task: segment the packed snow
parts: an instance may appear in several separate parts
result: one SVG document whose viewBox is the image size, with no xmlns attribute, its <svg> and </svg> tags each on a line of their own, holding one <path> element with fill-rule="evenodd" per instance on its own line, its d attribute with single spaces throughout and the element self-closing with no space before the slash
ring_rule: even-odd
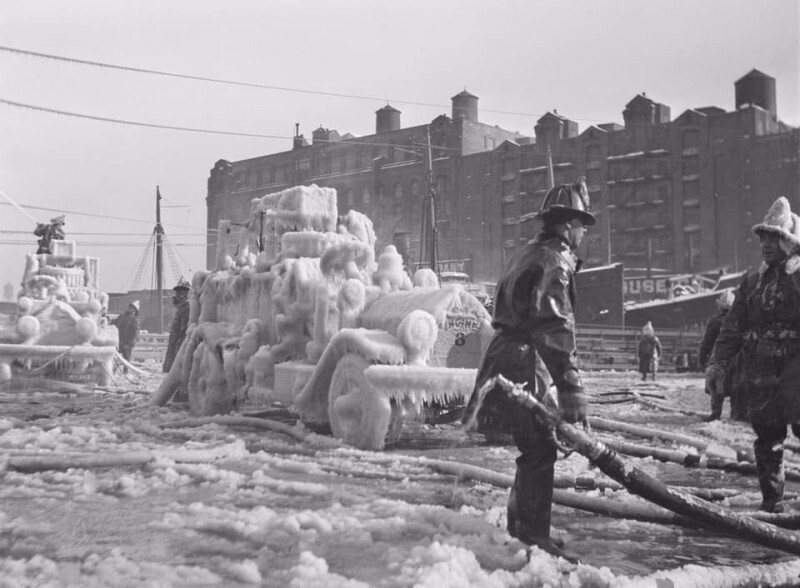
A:
<svg viewBox="0 0 800 588">
<path fill-rule="evenodd" d="M 455 424 L 427 425 L 409 422 L 397 442 L 380 452 L 353 449 L 322 431 L 307 430 L 285 410 L 256 415 L 280 421 L 297 435 L 188 418 L 185 404 L 152 407 L 148 402 L 162 377 L 152 363 L 149 376 L 117 375 L 117 386 L 78 396 L 25 389 L 1 396 L 5 416 L 0 417 L 0 586 L 295 586 L 299 587 L 524 586 L 792 586 L 800 576 L 800 559 L 713 532 L 593 514 L 555 504 L 553 529 L 583 561 L 577 566 L 534 549 L 529 553 L 504 530 L 507 487 L 438 473 L 433 463 L 443 461 L 479 466 L 510 478 L 514 471 L 515 448 L 485 445 L 479 435 L 465 433 Z M 594 415 L 677 432 L 745 450 L 753 439 L 747 425 L 726 420 L 708 424 L 682 412 L 707 410 L 699 376 L 664 375 L 658 383 L 639 383 L 633 373 L 606 372 L 587 375 Z M 731 508 L 753 509 L 759 498 L 755 477 L 709 469 L 690 469 L 648 458 L 626 458 L 668 483 L 739 490 L 724 503 Z M 636 403 L 602 404 L 601 392 L 627 389 L 655 391 L 664 396 L 662 410 Z M 574 454 L 557 462 L 557 476 L 609 481 L 580 455 Z M 643 502 L 620 489 L 565 490 L 630 504 Z M 698 450 L 678 443 L 671 449 Z M 787 491 L 797 492 L 797 484 L 790 481 Z"/>
</svg>

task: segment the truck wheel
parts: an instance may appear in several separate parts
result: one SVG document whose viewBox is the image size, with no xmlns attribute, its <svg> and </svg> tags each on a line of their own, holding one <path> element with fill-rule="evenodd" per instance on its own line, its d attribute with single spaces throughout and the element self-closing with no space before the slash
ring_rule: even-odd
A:
<svg viewBox="0 0 800 588">
<path fill-rule="evenodd" d="M 384 448 L 386 436 L 392 416 L 392 412 L 389 398 L 380 394 L 366 379 L 364 372 L 370 365 L 362 356 L 355 354 L 347 354 L 338 362 L 331 379 L 328 401 L 329 421 L 333 435 L 350 445 L 361 449 L 380 450 Z"/>
</svg>

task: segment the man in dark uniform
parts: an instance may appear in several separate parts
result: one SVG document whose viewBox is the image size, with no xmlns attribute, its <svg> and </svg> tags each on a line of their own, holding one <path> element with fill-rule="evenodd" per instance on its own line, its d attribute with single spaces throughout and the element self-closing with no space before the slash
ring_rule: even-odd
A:
<svg viewBox="0 0 800 588">
<path fill-rule="evenodd" d="M 733 302 L 734 294 L 732 290 L 724 290 L 717 299 L 718 312 L 707 323 L 699 350 L 698 357 L 701 368 L 706 370 L 717 338 L 719 334 L 723 320 L 728 313 Z M 719 420 L 721 416 L 725 397 L 728 393 L 725 388 L 726 373 L 722 370 L 717 370 L 711 378 L 707 378 L 705 384 L 705 393 L 710 396 L 711 408 L 711 414 L 703 420 L 707 422 Z"/>
<path fill-rule="evenodd" d="M 480 399 L 478 392 L 486 381 L 499 373 L 516 383 L 527 383 L 527 389 L 541 399 L 548 393 L 551 377 L 557 389 L 559 409 L 566 422 L 585 422 L 587 404 L 577 364 L 574 316 L 575 292 L 574 275 L 579 264 L 575 253 L 588 227 L 596 222 L 589 210 L 589 195 L 584 178 L 574 184 L 557 186 L 548 192 L 537 216 L 543 223 L 543 230 L 510 260 L 496 289 L 493 325 L 496 332 L 486 351 L 467 410 L 467 424 L 477 417 L 478 431 L 484 433 L 488 442 L 510 435 L 519 450 L 515 480 L 509 498 L 507 527 L 510 534 L 528 545 L 535 545 L 548 552 L 575 561 L 575 557 L 562 550 L 563 543 L 550 538 L 551 508 L 557 447 L 550 431 L 528 411 L 497 386 Z"/>
<path fill-rule="evenodd" d="M 760 510 L 776 513 L 782 512 L 785 480 L 783 446 L 789 425 L 795 437 L 800 437 L 800 315 L 800 217 L 792 213 L 787 198 L 781 197 L 770 208 L 763 222 L 754 226 L 753 231 L 760 239 L 763 262 L 758 270 L 748 275 L 740 285 L 731 309 L 723 322 L 707 372 L 707 377 L 725 366 L 740 350 L 743 355 L 741 367 L 751 424 L 756 435 L 754 447 L 762 499 Z"/>
<path fill-rule="evenodd" d="M 110 323 L 117 327 L 119 332 L 119 350 L 120 354 L 125 360 L 130 361 L 133 349 L 139 338 L 140 329 L 139 314 L 139 300 L 132 301 L 126 310 Z"/>
<path fill-rule="evenodd" d="M 174 293 L 173 302 L 175 306 L 175 312 L 171 324 L 168 345 L 163 364 L 163 372 L 169 372 L 182 343 L 185 337 L 188 326 L 190 313 L 190 307 L 189 296 L 190 286 L 188 282 L 181 277 L 179 281 L 173 289 Z"/>
</svg>

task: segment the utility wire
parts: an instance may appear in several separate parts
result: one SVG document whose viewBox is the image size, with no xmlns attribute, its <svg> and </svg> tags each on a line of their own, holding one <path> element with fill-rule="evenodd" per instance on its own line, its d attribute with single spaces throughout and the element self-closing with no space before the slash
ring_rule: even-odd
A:
<svg viewBox="0 0 800 588">
<path fill-rule="evenodd" d="M 13 101 L 0 98 L 0 103 L 19 108 L 43 112 L 104 122 L 152 128 L 221 135 L 227 135 L 259 138 L 282 139 L 290 139 L 293 137 L 285 136 L 251 133 L 223 131 L 217 130 L 177 126 L 126 120 L 79 113 L 50 108 Z"/>
<path fill-rule="evenodd" d="M 69 231 L 70 236 L 122 236 L 149 237 L 151 233 L 113 232 L 102 232 L 80 231 Z M 17 234 L 28 235 L 34 233 L 29 230 L 4 229 L 0 228 L 0 234 Z M 192 237 L 206 237 L 208 233 L 171 233 L 171 236 Z"/>
<path fill-rule="evenodd" d="M 58 115 L 110 123 L 141 127 L 219 135 L 288 140 L 294 139 L 294 136 L 251 133 L 219 130 L 150 123 L 79 113 L 13 101 L 0 98 L 0 104 L 18 108 Z M 315 142 L 334 144 L 363 145 L 373 147 L 392 147 L 402 150 L 401 145 L 407 147 L 407 144 L 389 144 L 345 139 L 336 141 L 320 139 L 316 139 Z M 441 151 L 459 151 L 461 149 L 436 145 L 434 149 Z"/>
<path fill-rule="evenodd" d="M 0 104 L 4 104 L 9 106 L 65 116 L 111 123 L 150 128 L 221 135 L 288 140 L 295 137 L 267 134 L 247 133 L 158 124 L 135 121 L 78 113 L 12 101 L 0 98 Z M 360 141 L 349 139 L 337 141 L 329 141 L 318 139 L 316 141 L 325 143 L 334 144 L 360 145 L 374 147 L 393 147 L 402 151 L 407 151 L 401 148 L 401 144 L 389 144 Z M 589 161 L 589 158 L 577 155 L 569 157 L 571 161 L 554 163 L 554 167 L 573 165 L 572 161 Z M 434 150 L 460 152 L 460 148 L 449 147 L 436 145 L 432 147 Z M 522 173 L 539 169 L 545 170 L 545 166 L 539 166 L 538 168 L 518 170 Z M 348 174 L 353 172 L 345 172 L 347 173 L 326 175 L 324 179 Z M 404 142 L 403 147 L 409 147 Z M 702 162 L 708 158 L 701 158 Z M 0 204 L 9 204 L 1 201 Z"/>
<path fill-rule="evenodd" d="M 109 241 L 105 242 L 76 240 L 76 243 L 84 247 L 134 247 L 141 248 L 144 241 L 118 242 L 113 242 Z M 14 239 L 0 239 L 0 245 L 30 245 L 32 240 Z M 217 246 L 214 244 L 178 242 L 172 244 L 177 247 L 210 247 Z"/>
<path fill-rule="evenodd" d="M 23 208 L 63 213 L 64 214 L 73 214 L 83 216 L 113 220 L 153 225 L 155 221 L 149 220 L 137 219 L 83 212 L 66 210 L 49 207 L 45 207 L 29 205 L 24 205 Z M 170 223 L 170 226 L 191 229 L 196 229 L 196 226 L 180 225 Z M 0 201 L 0 206 L 11 206 L 11 203 Z"/>
<path fill-rule="evenodd" d="M 238 81 L 195 75 L 121 65 L 68 57 L 5 46 L 0 46 L 0 51 L 33 57 L 69 63 L 152 75 L 238 86 L 316 95 L 340 98 L 401 104 L 435 108 L 449 108 L 451 105 L 385 98 L 307 89 L 296 88 L 259 83 Z M 541 117 L 544 113 L 531 113 L 490 109 L 482 109 L 484 112 L 529 117 Z M 605 122 L 592 119 L 572 119 L 590 122 Z"/>
</svg>

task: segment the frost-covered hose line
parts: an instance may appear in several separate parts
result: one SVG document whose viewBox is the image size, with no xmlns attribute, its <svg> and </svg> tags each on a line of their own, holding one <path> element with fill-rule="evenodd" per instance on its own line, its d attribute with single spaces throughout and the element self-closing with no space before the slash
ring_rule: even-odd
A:
<svg viewBox="0 0 800 588">
<path fill-rule="evenodd" d="M 636 401 L 644 406 L 662 411 L 682 414 L 690 416 L 694 416 L 701 417 L 705 414 L 694 411 L 668 406 L 656 401 L 645 398 L 636 391 L 631 391 Z"/>
<path fill-rule="evenodd" d="M 239 426 L 264 429 L 285 434 L 301 442 L 306 442 L 308 438 L 308 433 L 297 428 L 279 422 L 261 418 L 231 415 L 220 415 L 222 416 L 203 417 L 184 419 L 163 424 L 161 428 L 190 428 L 202 426 L 208 424 L 216 424 L 230 426 Z"/>
<path fill-rule="evenodd" d="M 610 498 L 601 498 L 556 488 L 553 495 L 553 502 L 559 505 L 594 513 L 624 519 L 628 519 L 661 524 L 677 525 L 690 528 L 701 526 L 690 517 L 678 515 L 672 512 L 647 503 L 636 503 L 624 502 Z M 477 466 L 444 460 L 424 460 L 421 462 L 436 472 L 452 475 L 462 480 L 471 480 L 488 484 L 503 488 L 510 488 L 513 484 L 513 476 L 497 472 Z M 800 529 L 800 515 L 788 514 L 752 513 L 752 517 L 787 529 Z M 721 490 L 716 493 L 703 489 L 683 489 L 689 494 L 699 493 L 710 497 L 720 499 L 727 495 L 738 493 L 731 490 L 725 492 Z"/>
<path fill-rule="evenodd" d="M 138 375 L 144 376 L 149 374 L 145 371 L 140 369 L 134 366 L 129 362 L 117 351 L 115 358 L 119 360 L 122 365 L 126 367 Z"/>
</svg>

